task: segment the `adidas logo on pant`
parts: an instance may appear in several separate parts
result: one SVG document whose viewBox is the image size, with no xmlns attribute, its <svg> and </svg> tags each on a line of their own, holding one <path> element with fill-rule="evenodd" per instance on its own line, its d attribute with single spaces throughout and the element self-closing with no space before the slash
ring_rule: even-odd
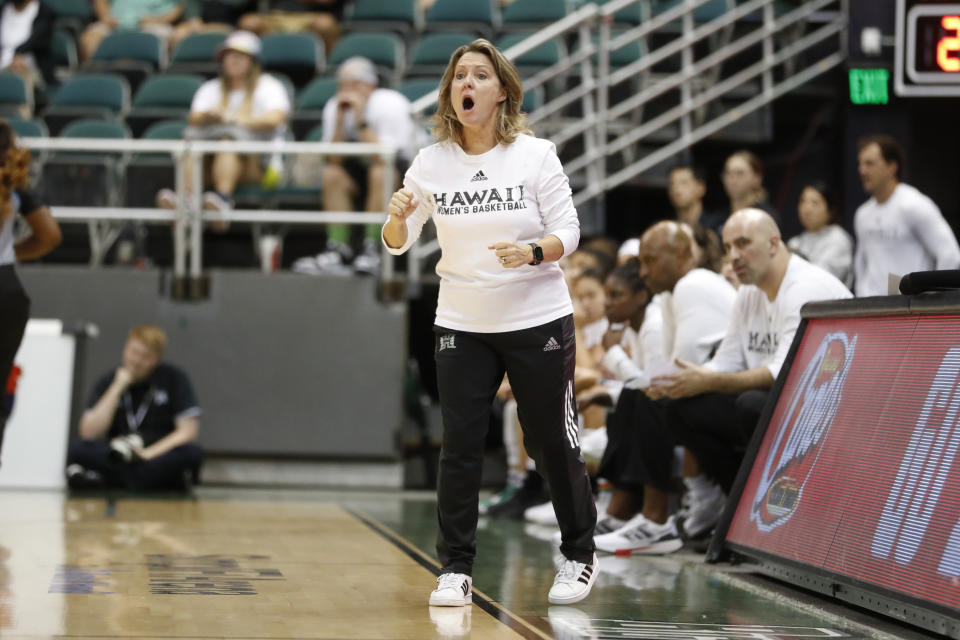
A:
<svg viewBox="0 0 960 640">
<path fill-rule="evenodd" d="M 476 173 L 471 180 L 471 182 L 475 182 L 484 181 L 488 180 L 488 179 L 485 175 L 482 170 Z"/>
<path fill-rule="evenodd" d="M 543 349 L 544 352 L 552 351 L 561 349 L 561 346 L 554 337 L 550 337 Z"/>
</svg>

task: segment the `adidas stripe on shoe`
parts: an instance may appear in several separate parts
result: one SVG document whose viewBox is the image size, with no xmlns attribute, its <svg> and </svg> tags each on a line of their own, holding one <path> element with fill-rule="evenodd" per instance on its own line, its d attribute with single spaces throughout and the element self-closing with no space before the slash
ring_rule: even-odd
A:
<svg viewBox="0 0 960 640">
<path fill-rule="evenodd" d="M 556 576 L 553 585 L 548 594 L 549 603 L 562 605 L 573 604 L 586 598 L 589 594 L 599 573 L 598 560 L 595 553 L 591 563 L 587 564 L 564 558 Z"/>
<path fill-rule="evenodd" d="M 564 558 L 547 596 L 547 600 L 552 604 L 573 604 L 582 600 L 588 596 L 600 572 L 599 562 L 597 560 L 597 554 L 593 554 L 593 561 L 588 564 Z"/>
<path fill-rule="evenodd" d="M 455 573 L 444 573 L 437 578 L 438 586 L 429 596 L 429 606 L 463 606 L 472 604 L 472 579 L 470 575 Z"/>
</svg>

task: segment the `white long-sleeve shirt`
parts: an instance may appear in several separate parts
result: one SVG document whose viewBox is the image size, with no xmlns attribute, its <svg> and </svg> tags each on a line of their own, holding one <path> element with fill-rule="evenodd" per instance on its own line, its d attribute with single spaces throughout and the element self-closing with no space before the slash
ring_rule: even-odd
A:
<svg viewBox="0 0 960 640">
<path fill-rule="evenodd" d="M 849 287 L 852 283 L 852 272 L 854 247 L 853 240 L 849 233 L 839 225 L 830 224 L 816 231 L 806 231 L 790 239 L 787 244 L 790 249 L 798 252 L 811 263 L 821 267 L 831 273 Z"/>
<path fill-rule="evenodd" d="M 561 269 L 556 262 L 505 269 L 489 246 L 497 242 L 531 243 L 551 234 L 560 239 L 565 256 L 577 248 L 580 234 L 579 223 L 567 179 L 552 142 L 521 134 L 511 145 L 498 145 L 483 154 L 467 155 L 458 144 L 448 141 L 428 146 L 419 152 L 404 177 L 404 186 L 415 194 L 419 206 L 406 220 L 408 239 L 401 248 L 386 247 L 395 256 L 407 251 L 420 234 L 424 223 L 432 216 L 442 254 L 435 270 L 441 279 L 436 324 L 449 329 L 483 333 L 508 332 L 542 325 L 573 313 L 572 302 Z"/>
<path fill-rule="evenodd" d="M 721 275 L 703 268 L 695 268 L 678 280 L 672 291 L 663 293 L 663 353 L 667 364 L 671 365 L 677 358 L 695 364 L 703 364 L 709 359 L 714 349 L 725 335 L 733 309 L 737 291 Z"/>
<path fill-rule="evenodd" d="M 629 327 L 625 329 L 622 343 L 629 349 L 629 355 L 621 345 L 615 345 L 607 350 L 602 361 L 602 366 L 630 388 L 644 388 L 649 386 L 650 371 L 663 363 L 662 346 L 662 331 L 663 327 L 662 308 L 662 295 L 656 295 L 652 299 L 645 309 L 644 319 L 638 332 Z"/>
<path fill-rule="evenodd" d="M 857 243 L 855 262 L 855 292 L 857 296 L 887 295 L 889 274 L 900 276 L 916 271 L 954 269 L 960 267 L 960 248 L 952 230 L 933 201 L 914 187 L 900 183 L 888 200 L 881 204 L 873 197 L 858 208 L 853 222 Z"/>
</svg>

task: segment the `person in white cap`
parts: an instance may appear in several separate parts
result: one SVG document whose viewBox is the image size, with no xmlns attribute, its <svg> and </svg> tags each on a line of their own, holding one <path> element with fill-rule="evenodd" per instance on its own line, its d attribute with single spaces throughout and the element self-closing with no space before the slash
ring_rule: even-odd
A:
<svg viewBox="0 0 960 640">
<path fill-rule="evenodd" d="M 228 36 L 217 54 L 222 66 L 219 77 L 206 82 L 197 90 L 192 102 L 185 137 L 195 139 L 269 140 L 283 138 L 290 109 L 290 100 L 283 84 L 272 76 L 262 73 L 259 63 L 261 44 L 257 36 L 247 31 L 235 31 Z M 204 194 L 204 209 L 223 212 L 232 208 L 232 195 L 239 184 L 260 184 L 263 174 L 260 155 L 242 154 L 226 151 L 205 158 L 205 175 L 214 189 Z M 158 205 L 165 208 L 176 208 L 176 196 L 170 189 L 164 189 L 158 195 Z M 187 187 L 189 191 L 192 172 L 187 171 Z"/>
<path fill-rule="evenodd" d="M 322 181 L 322 204 L 325 211 L 351 211 L 359 207 L 368 212 L 381 212 L 383 208 L 385 170 L 389 171 L 390 191 L 394 188 L 410 163 L 415 151 L 416 131 L 410 112 L 410 103 L 402 94 L 392 89 L 378 88 L 378 77 L 374 64 L 364 57 L 354 56 L 342 62 L 337 71 L 338 93 L 325 104 L 323 112 L 323 142 L 379 142 L 393 145 L 397 150 L 395 166 L 386 168 L 377 157 L 327 157 L 323 168 Z M 327 250 L 315 258 L 317 270 L 333 273 L 348 273 L 353 269 L 370 273 L 377 269 L 380 251 L 380 225 L 367 225 L 362 253 L 353 260 L 352 269 L 347 265 L 354 253 L 350 245 L 350 229 L 345 225 L 330 224 L 328 228 Z"/>
</svg>

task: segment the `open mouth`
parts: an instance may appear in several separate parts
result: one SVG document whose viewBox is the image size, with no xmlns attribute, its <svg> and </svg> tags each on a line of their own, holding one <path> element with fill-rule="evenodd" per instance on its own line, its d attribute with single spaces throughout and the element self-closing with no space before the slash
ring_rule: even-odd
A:
<svg viewBox="0 0 960 640">
<path fill-rule="evenodd" d="M 467 112 L 472 110 L 475 104 L 473 99 L 470 97 L 464 97 L 462 103 L 463 111 Z"/>
</svg>

